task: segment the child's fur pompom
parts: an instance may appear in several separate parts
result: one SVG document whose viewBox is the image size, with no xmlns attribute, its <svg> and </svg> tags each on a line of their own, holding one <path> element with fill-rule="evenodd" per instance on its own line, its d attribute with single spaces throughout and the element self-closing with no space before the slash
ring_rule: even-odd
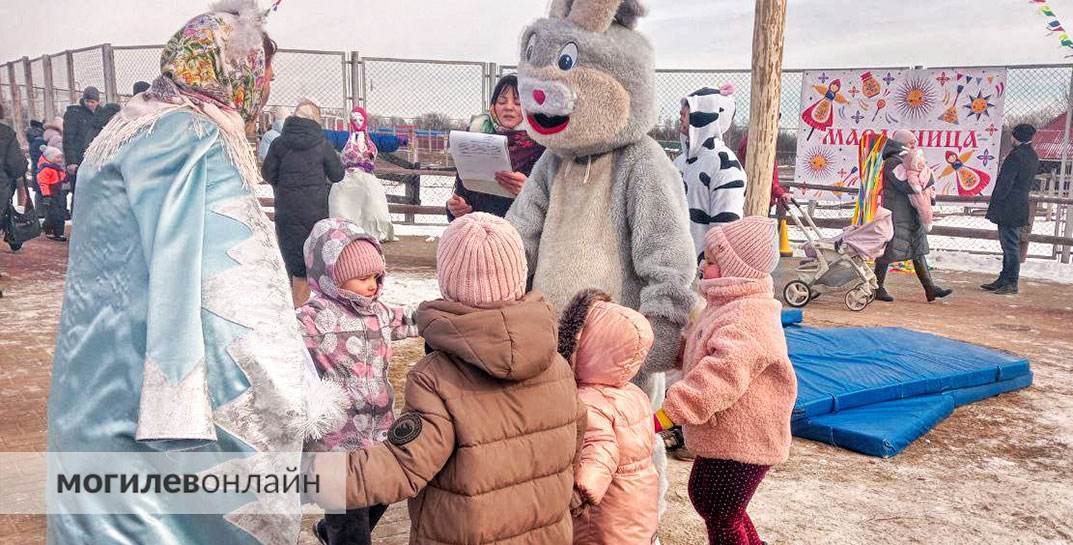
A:
<svg viewBox="0 0 1073 545">
<path fill-rule="evenodd" d="M 569 360 L 575 351 L 579 336 L 592 305 L 599 301 L 610 302 L 611 298 L 608 294 L 598 289 L 590 288 L 577 293 L 562 312 L 559 323 L 559 338 L 558 351 L 564 359 Z"/>
</svg>

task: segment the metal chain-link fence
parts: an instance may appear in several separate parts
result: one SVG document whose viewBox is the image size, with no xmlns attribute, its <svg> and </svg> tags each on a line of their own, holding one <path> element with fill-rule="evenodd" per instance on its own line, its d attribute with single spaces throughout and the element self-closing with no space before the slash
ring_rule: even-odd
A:
<svg viewBox="0 0 1073 545">
<path fill-rule="evenodd" d="M 308 99 L 318 104 L 326 118 L 345 118 L 349 98 L 348 75 L 349 70 L 345 52 L 291 50 L 279 50 L 272 62 L 274 77 L 267 106 L 269 110 L 276 107 L 293 108 L 301 99 Z"/>
<path fill-rule="evenodd" d="M 72 84 L 75 89 L 80 91 L 90 86 L 98 88 L 102 93 L 102 98 L 106 95 L 104 50 L 103 45 L 79 50 L 72 51 L 72 57 L 71 61 L 74 68 L 74 79 Z"/>
<path fill-rule="evenodd" d="M 356 104 L 366 107 L 372 129 L 406 137 L 407 142 L 398 155 L 424 169 L 444 170 L 452 167 L 446 149 L 448 130 L 465 127 L 471 116 L 485 112 L 492 89 L 500 76 L 517 71 L 515 66 L 472 61 L 442 61 L 361 57 L 356 52 L 280 50 L 272 63 L 275 75 L 264 121 L 270 122 L 275 114 L 287 115 L 300 99 L 308 98 L 321 105 L 326 127 L 345 131 L 348 110 Z M 44 119 L 49 115 L 62 115 L 66 105 L 76 101 L 85 87 L 92 85 L 122 104 L 130 97 L 134 81 L 150 81 L 158 75 L 161 46 L 119 46 L 101 45 L 0 65 L 0 101 L 4 106 L 4 121 L 24 127 L 31 118 Z M 1073 197 L 1069 181 L 1073 163 L 1068 124 L 1063 124 L 1073 88 L 1073 65 L 1035 65 L 1008 67 L 1003 129 L 1006 134 L 1016 123 L 1029 123 L 1041 128 L 1040 135 L 1058 131 L 1049 138 L 1053 146 L 1064 148 L 1060 161 L 1053 150 L 1045 158 L 1039 193 L 1059 197 Z M 681 98 L 703 87 L 718 88 L 727 83 L 734 85 L 736 112 L 733 126 L 724 137 L 735 150 L 749 123 L 751 77 L 746 70 L 710 70 L 660 69 L 656 75 L 657 124 L 652 133 L 672 155 L 677 153 Z M 796 131 L 799 119 L 802 71 L 787 69 L 782 73 L 781 117 L 776 159 L 783 177 L 792 179 L 796 157 Z M 419 192 L 419 205 L 440 207 L 453 191 L 453 178 L 443 175 L 422 175 L 418 192 L 396 181 L 384 181 L 389 194 L 403 196 Z M 940 203 L 936 208 L 939 225 L 991 230 L 980 205 Z M 1035 233 L 1063 235 L 1067 207 L 1052 205 L 1042 208 L 1033 229 Z M 997 242 L 953 237 L 932 237 L 932 247 L 977 252 L 998 252 Z M 818 202 L 820 215 L 846 217 L 848 210 L 833 208 L 834 202 Z M 1054 255 L 1056 246 L 1032 243 L 1032 254 Z M 417 216 L 415 221 L 443 222 L 443 216 Z"/>
<path fill-rule="evenodd" d="M 160 73 L 160 55 L 163 48 L 158 46 L 117 47 L 113 47 L 113 57 L 115 68 L 115 75 L 116 93 L 121 104 L 126 102 L 133 94 L 133 85 L 139 81 L 152 82 Z"/>
</svg>

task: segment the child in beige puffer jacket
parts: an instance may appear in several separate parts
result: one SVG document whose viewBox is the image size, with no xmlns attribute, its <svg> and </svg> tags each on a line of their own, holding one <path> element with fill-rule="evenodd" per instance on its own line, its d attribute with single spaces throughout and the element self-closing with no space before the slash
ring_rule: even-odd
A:
<svg viewBox="0 0 1073 545">
<path fill-rule="evenodd" d="M 651 405 L 648 396 L 638 387 L 630 382 L 644 361 L 653 343 L 653 333 L 647 319 L 636 311 L 610 302 L 608 294 L 596 290 L 587 290 L 578 294 L 566 308 L 560 320 L 559 351 L 573 366 L 580 397 L 587 407 L 588 419 L 580 461 L 575 473 L 575 489 L 583 509 L 575 509 L 573 545 L 649 545 L 658 527 L 658 479 L 652 456 L 655 440 L 651 424 Z"/>
</svg>

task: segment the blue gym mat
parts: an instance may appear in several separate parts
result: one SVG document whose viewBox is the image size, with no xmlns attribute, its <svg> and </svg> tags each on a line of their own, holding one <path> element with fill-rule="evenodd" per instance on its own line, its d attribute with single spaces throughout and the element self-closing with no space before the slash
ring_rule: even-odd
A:
<svg viewBox="0 0 1073 545">
<path fill-rule="evenodd" d="M 1030 385 L 1033 379 L 1027 359 L 998 351 L 929 334 L 898 328 L 847 328 L 825 329 L 792 326 L 785 329 L 790 356 L 798 379 L 798 397 L 792 418 L 793 434 L 871 455 L 886 457 L 895 455 L 951 413 L 954 407 Z"/>
<path fill-rule="evenodd" d="M 781 313 L 781 322 L 784 327 L 789 325 L 800 324 L 803 319 L 803 313 L 801 309 L 783 309 Z"/>
</svg>

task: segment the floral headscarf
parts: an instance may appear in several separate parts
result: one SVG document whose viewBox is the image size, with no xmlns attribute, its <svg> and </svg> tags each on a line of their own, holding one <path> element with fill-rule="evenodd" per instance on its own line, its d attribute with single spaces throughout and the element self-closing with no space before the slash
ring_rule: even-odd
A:
<svg viewBox="0 0 1073 545">
<path fill-rule="evenodd" d="M 378 149 L 367 133 L 368 121 L 368 115 L 362 107 L 356 105 L 351 112 L 350 121 L 351 134 L 342 152 L 342 161 L 345 168 L 359 168 L 371 173 L 375 168 L 374 161 L 378 153 Z"/>
<path fill-rule="evenodd" d="M 221 108 L 238 112 L 247 122 L 256 117 L 266 85 L 266 59 L 260 36 L 246 36 L 252 33 L 238 16 L 220 12 L 210 12 L 199 15 L 188 22 L 165 44 L 161 57 L 161 76 L 154 84 L 151 92 L 163 98 L 176 91 L 195 102 L 200 101 L 209 102 Z"/>
</svg>

